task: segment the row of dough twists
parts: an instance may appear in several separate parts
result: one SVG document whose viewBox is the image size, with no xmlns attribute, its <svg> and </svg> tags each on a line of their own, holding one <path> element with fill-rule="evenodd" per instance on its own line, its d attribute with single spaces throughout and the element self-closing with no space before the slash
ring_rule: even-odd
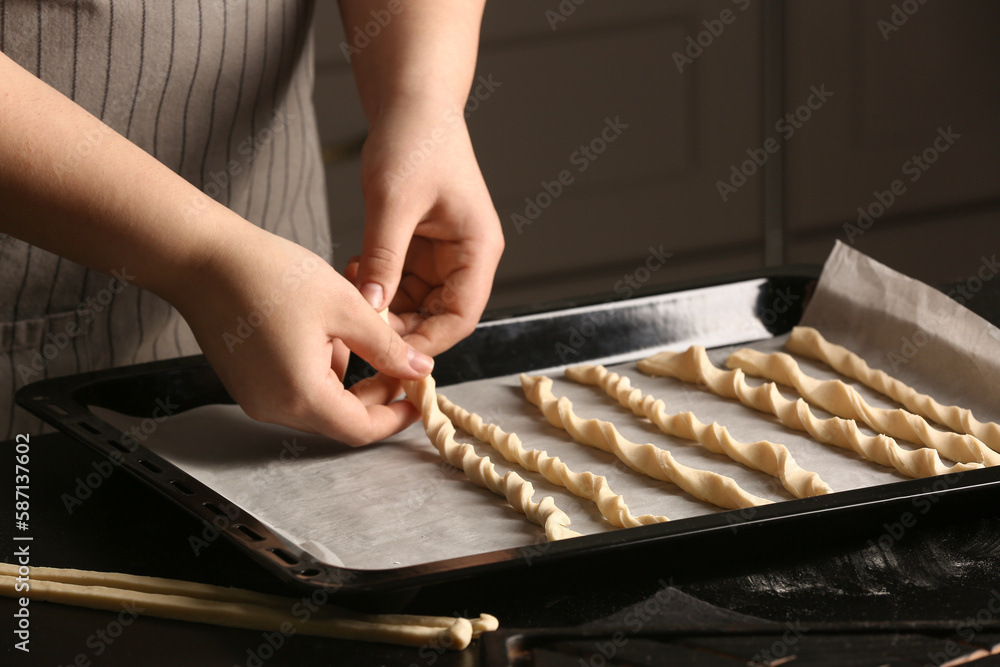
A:
<svg viewBox="0 0 1000 667">
<path fill-rule="evenodd" d="M 788 354 L 778 352 L 769 354 L 745 347 L 731 354 L 726 363 L 728 368 L 741 370 L 745 373 L 795 388 L 806 401 L 839 417 L 863 422 L 878 432 L 891 437 L 925 445 L 932 448 L 953 461 L 994 465 L 1000 463 L 1000 455 L 987 447 L 975 436 L 934 429 L 923 417 L 903 409 L 887 409 L 870 406 L 855 388 L 839 380 L 820 380 L 802 372 L 796 360 Z"/>
<path fill-rule="evenodd" d="M 947 407 L 930 396 L 922 393 L 881 370 L 871 368 L 861 357 L 842 346 L 830 343 L 816 329 L 809 327 L 794 327 L 785 345 L 790 352 L 822 361 L 841 374 L 861 382 L 870 388 L 891 398 L 913 412 L 950 428 L 957 432 L 974 436 L 994 451 L 1000 451 L 1000 424 L 992 422 L 982 422 L 976 419 L 971 410 L 952 405 Z"/>
<path fill-rule="evenodd" d="M 536 449 L 526 450 L 516 434 L 505 432 L 496 425 L 485 423 L 480 416 L 469 412 L 439 394 L 438 401 L 441 410 L 461 428 L 496 449 L 506 460 L 543 475 L 551 483 L 564 487 L 576 495 L 595 502 L 603 516 L 615 527 L 632 527 L 668 521 L 664 516 L 647 515 L 633 516 L 622 497 L 612 492 L 605 477 L 588 472 L 576 473 L 557 457 L 551 457 L 545 451 Z"/>
<path fill-rule="evenodd" d="M 622 436 L 610 422 L 593 419 L 581 419 L 575 414 L 568 397 L 556 398 L 552 392 L 552 379 L 522 374 L 521 380 L 525 395 L 531 403 L 539 407 L 549 423 L 566 431 L 579 442 L 613 454 L 631 468 L 658 480 L 672 482 L 696 498 L 727 509 L 738 509 L 767 504 L 773 501 L 755 496 L 742 489 L 733 479 L 708 471 L 691 468 L 678 463 L 669 452 L 650 444 L 633 443 Z"/>
<path fill-rule="evenodd" d="M 511 507 L 544 528 L 548 540 L 557 540 L 581 535 L 568 527 L 571 522 L 568 516 L 557 507 L 552 497 L 548 496 L 537 502 L 532 501 L 534 490 L 532 485 L 512 470 L 501 477 L 488 457 L 480 457 L 471 444 L 456 442 L 455 437 L 455 427 L 438 405 L 434 378 L 429 375 L 420 380 L 403 382 L 403 387 L 408 397 L 420 410 L 425 431 L 442 458 L 463 471 L 472 482 L 506 498 Z"/>
<path fill-rule="evenodd" d="M 666 434 L 698 442 L 711 452 L 725 455 L 743 465 L 778 478 L 786 490 L 800 498 L 832 493 L 832 489 L 814 472 L 803 470 L 785 446 L 767 441 L 745 443 L 735 440 L 726 428 L 715 422 L 710 425 L 702 424 L 692 412 L 668 414 L 663 401 L 642 393 L 640 389 L 633 387 L 628 377 L 618 375 L 599 365 L 585 365 L 566 369 L 566 377 L 583 384 L 598 386 L 637 416 L 646 418 Z"/>
<path fill-rule="evenodd" d="M 895 469 L 908 476 L 918 478 L 980 468 L 981 463 L 957 463 L 950 467 L 943 463 L 935 450 L 927 448 L 908 450 L 901 447 L 890 437 L 883 434 L 869 436 L 861 432 L 853 420 L 836 417 L 821 420 L 812 413 L 807 402 L 801 398 L 792 401 L 782 396 L 773 382 L 768 382 L 758 387 L 753 387 L 746 383 L 743 371 L 739 369 L 724 371 L 715 367 L 709 360 L 703 346 L 693 346 L 683 353 L 668 351 L 659 353 L 638 363 L 639 370 L 652 376 L 665 376 L 706 385 L 712 392 L 725 398 L 736 399 L 754 409 L 775 415 L 785 425 L 796 430 L 805 431 L 820 442 L 851 450 L 872 461 Z"/>
</svg>

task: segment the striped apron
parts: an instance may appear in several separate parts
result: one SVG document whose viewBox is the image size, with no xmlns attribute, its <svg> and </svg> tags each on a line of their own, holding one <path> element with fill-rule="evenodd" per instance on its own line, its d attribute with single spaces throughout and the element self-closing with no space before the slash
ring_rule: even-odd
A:
<svg viewBox="0 0 1000 667">
<path fill-rule="evenodd" d="M 313 74 L 312 0 L 0 0 L 0 51 L 68 97 L 213 198 L 259 226 L 297 242 L 330 260 L 331 250 L 324 177 L 312 99 Z M 50 377 L 199 353 L 193 334 L 176 311 L 156 296 L 128 284 L 128 265 L 116 276 L 96 272 L 11 237 L 0 235 L 0 440 L 43 431 L 41 422 L 14 405 L 14 392 L 24 384 Z"/>
</svg>

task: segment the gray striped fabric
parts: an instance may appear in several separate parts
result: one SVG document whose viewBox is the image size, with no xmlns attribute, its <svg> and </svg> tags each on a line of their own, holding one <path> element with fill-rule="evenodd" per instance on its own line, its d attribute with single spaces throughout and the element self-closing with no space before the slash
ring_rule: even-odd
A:
<svg viewBox="0 0 1000 667">
<path fill-rule="evenodd" d="M 263 228 L 292 239 L 329 259 L 331 247 L 322 167 L 312 99 L 313 72 L 311 20 L 312 0 L 0 0 L 0 50 L 99 118 L 205 192 Z M 0 439 L 43 430 L 40 422 L 14 406 L 13 393 L 29 381 L 199 352 L 189 328 L 172 308 L 156 296 L 128 285 L 129 266 L 108 277 L 17 240 L 0 235 Z"/>
</svg>

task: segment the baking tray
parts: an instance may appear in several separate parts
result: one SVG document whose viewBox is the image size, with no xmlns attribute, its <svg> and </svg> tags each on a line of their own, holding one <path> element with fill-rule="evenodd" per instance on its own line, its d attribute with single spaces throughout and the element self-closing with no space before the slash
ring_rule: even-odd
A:
<svg viewBox="0 0 1000 667">
<path fill-rule="evenodd" d="M 24 387 L 15 397 L 19 404 L 158 491 L 238 547 L 287 586 L 305 590 L 321 588 L 345 601 L 388 596 L 477 577 L 558 577 L 561 572 L 577 577 L 623 561 L 658 560 L 685 554 L 747 554 L 790 535 L 817 540 L 874 534 L 923 498 L 949 512 L 979 504 L 1000 485 L 1000 468 L 990 468 L 925 479 L 899 482 L 742 510 L 686 518 L 658 524 L 396 568 L 372 570 L 339 567 L 317 560 L 218 493 L 93 414 L 87 406 L 103 407 L 129 416 L 157 419 L 156 397 L 170 396 L 172 414 L 211 404 L 233 402 L 203 357 L 195 356 L 46 380 Z M 819 269 L 807 267 L 640 292 L 627 299 L 601 298 L 544 305 L 533 311 L 493 313 L 470 337 L 436 359 L 435 375 L 439 386 L 597 360 L 603 363 L 637 356 L 665 345 L 719 347 L 766 339 L 786 333 L 798 322 L 819 275 Z M 348 373 L 353 380 L 365 376 L 365 368 L 354 364 Z"/>
</svg>

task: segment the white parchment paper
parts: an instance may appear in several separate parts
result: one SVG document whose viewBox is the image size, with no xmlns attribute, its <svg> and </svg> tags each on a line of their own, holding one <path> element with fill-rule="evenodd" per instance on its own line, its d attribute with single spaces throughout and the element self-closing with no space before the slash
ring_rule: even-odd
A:
<svg viewBox="0 0 1000 667">
<path fill-rule="evenodd" d="M 464 474 L 443 463 L 418 424 L 379 444 L 353 449 L 322 438 L 251 421 L 238 407 L 215 405 L 180 414 L 165 420 L 144 444 L 325 561 L 360 569 L 391 568 L 533 544 L 544 538 L 541 529 L 510 509 L 503 499 L 466 481 Z M 890 352 L 901 354 L 897 375 L 930 394 L 974 408 L 980 419 L 1000 419 L 997 400 L 989 388 L 1000 386 L 1000 336 L 989 324 L 934 290 L 894 272 L 841 244 L 833 252 L 803 321 L 822 330 L 832 340 L 855 349 L 872 364 L 891 371 Z M 567 434 L 549 425 L 538 410 L 524 399 L 518 377 L 510 376 L 441 388 L 441 393 L 506 430 L 518 433 L 527 447 L 544 449 L 576 470 L 605 475 L 613 491 L 623 495 L 633 514 L 663 514 L 673 520 L 724 511 L 688 496 L 672 484 L 652 480 L 634 472 L 608 454 L 575 443 Z M 664 400 L 671 412 L 692 411 L 703 422 L 719 421 L 741 442 L 768 439 L 786 445 L 803 468 L 817 472 L 836 491 L 901 481 L 904 476 L 781 426 L 774 418 L 676 380 L 643 376 L 631 361 L 613 367 L 642 390 Z M 778 502 L 792 498 L 773 477 L 743 467 L 694 443 L 666 436 L 649 423 L 634 416 L 597 388 L 578 385 L 555 373 L 555 394 L 570 396 L 579 416 L 612 420 L 627 439 L 668 448 L 681 463 L 731 476 L 748 491 Z M 571 518 L 574 530 L 586 534 L 613 529 L 592 504 L 506 461 L 487 446 L 461 434 L 494 462 L 501 474 L 512 468 L 535 485 L 537 501 L 549 494 Z M 95 408 L 99 415 L 120 428 L 128 428 L 138 420 Z M 909 357 L 900 352 L 901 340 L 923 331 L 922 343 Z M 823 378 L 839 378 L 823 365 L 800 359 L 805 371 Z M 860 392 L 874 405 L 896 407 L 886 399 L 855 383 Z M 749 346 L 768 351 L 782 348 L 783 338 L 755 342 Z M 734 347 L 710 350 L 711 359 L 720 367 Z"/>
</svg>

